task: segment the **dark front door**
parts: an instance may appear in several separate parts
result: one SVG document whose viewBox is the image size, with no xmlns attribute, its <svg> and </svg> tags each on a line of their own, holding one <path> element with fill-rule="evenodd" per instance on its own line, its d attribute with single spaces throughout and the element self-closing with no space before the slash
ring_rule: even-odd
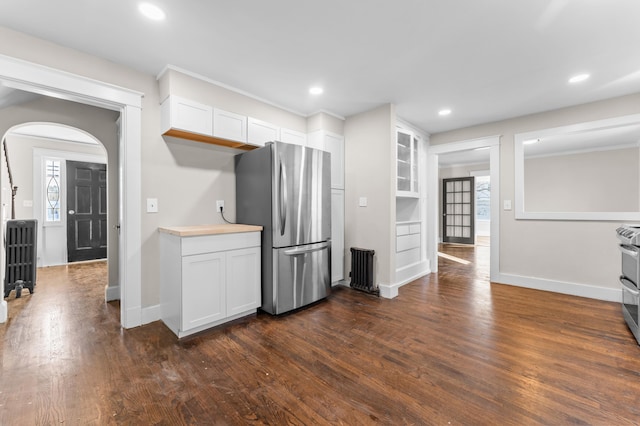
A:
<svg viewBox="0 0 640 426">
<path fill-rule="evenodd" d="M 474 177 L 443 179 L 443 229 L 442 227 L 443 242 L 459 243 L 466 244 L 474 244 L 475 237 L 474 226 L 474 208 L 475 192 Z"/>
<path fill-rule="evenodd" d="M 106 165 L 102 164 L 71 161 L 66 161 L 67 166 L 67 235 L 68 257 L 69 262 L 107 258 L 107 208 Z"/>
</svg>

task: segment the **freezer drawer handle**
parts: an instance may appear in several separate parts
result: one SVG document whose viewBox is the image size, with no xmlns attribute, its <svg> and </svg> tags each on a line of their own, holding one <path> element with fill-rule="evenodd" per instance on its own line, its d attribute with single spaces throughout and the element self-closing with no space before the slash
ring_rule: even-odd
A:
<svg viewBox="0 0 640 426">
<path fill-rule="evenodd" d="M 622 253 L 632 257 L 636 260 L 639 256 L 640 252 L 636 247 L 628 245 L 620 244 L 619 249 Z"/>
<path fill-rule="evenodd" d="M 627 279 L 623 276 L 622 277 L 621 275 L 620 280 L 623 285 L 628 292 L 637 297 L 640 293 L 636 287 Z"/>
<path fill-rule="evenodd" d="M 296 248 L 284 251 L 284 254 L 290 256 L 302 255 L 308 253 L 322 250 L 328 247 L 330 243 L 319 243 L 321 244 L 317 244 L 310 247 L 302 248 Z"/>
</svg>

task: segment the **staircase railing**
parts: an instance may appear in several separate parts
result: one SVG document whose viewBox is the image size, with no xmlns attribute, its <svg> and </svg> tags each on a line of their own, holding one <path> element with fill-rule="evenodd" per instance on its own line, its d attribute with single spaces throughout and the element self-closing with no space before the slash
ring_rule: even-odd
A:
<svg viewBox="0 0 640 426">
<path fill-rule="evenodd" d="M 15 220 L 15 198 L 17 193 L 18 187 L 14 185 L 13 177 L 11 168 L 7 149 L 6 138 L 3 138 L 2 142 L 5 158 L 8 173 L 9 181 L 12 193 L 11 206 L 11 218 Z"/>
</svg>

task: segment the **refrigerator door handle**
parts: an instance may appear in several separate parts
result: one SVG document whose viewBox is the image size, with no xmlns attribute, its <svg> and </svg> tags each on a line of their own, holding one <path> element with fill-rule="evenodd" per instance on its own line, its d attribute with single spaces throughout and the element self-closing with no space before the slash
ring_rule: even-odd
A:
<svg viewBox="0 0 640 426">
<path fill-rule="evenodd" d="M 325 249 L 329 246 L 329 242 L 320 243 L 305 247 L 297 248 L 292 249 L 284 251 L 283 253 L 288 256 L 292 256 L 301 255 Z"/>
<path fill-rule="evenodd" d="M 284 166 L 281 158 L 279 164 L 279 202 L 280 230 L 280 235 L 284 235 L 285 231 L 288 200 L 287 187 L 287 179 L 286 170 Z"/>
</svg>

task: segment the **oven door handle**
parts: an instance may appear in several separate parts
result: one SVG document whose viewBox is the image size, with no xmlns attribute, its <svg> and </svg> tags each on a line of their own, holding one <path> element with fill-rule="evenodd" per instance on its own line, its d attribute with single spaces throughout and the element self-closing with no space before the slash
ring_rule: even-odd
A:
<svg viewBox="0 0 640 426">
<path fill-rule="evenodd" d="M 640 292 L 637 288 L 633 283 L 623 276 L 620 276 L 620 281 L 625 289 L 625 290 L 629 291 L 632 295 L 637 296 L 640 294 Z"/>
<path fill-rule="evenodd" d="M 622 253 L 632 257 L 637 260 L 640 254 L 640 250 L 634 246 L 622 244 L 618 245 L 619 249 Z"/>
</svg>

